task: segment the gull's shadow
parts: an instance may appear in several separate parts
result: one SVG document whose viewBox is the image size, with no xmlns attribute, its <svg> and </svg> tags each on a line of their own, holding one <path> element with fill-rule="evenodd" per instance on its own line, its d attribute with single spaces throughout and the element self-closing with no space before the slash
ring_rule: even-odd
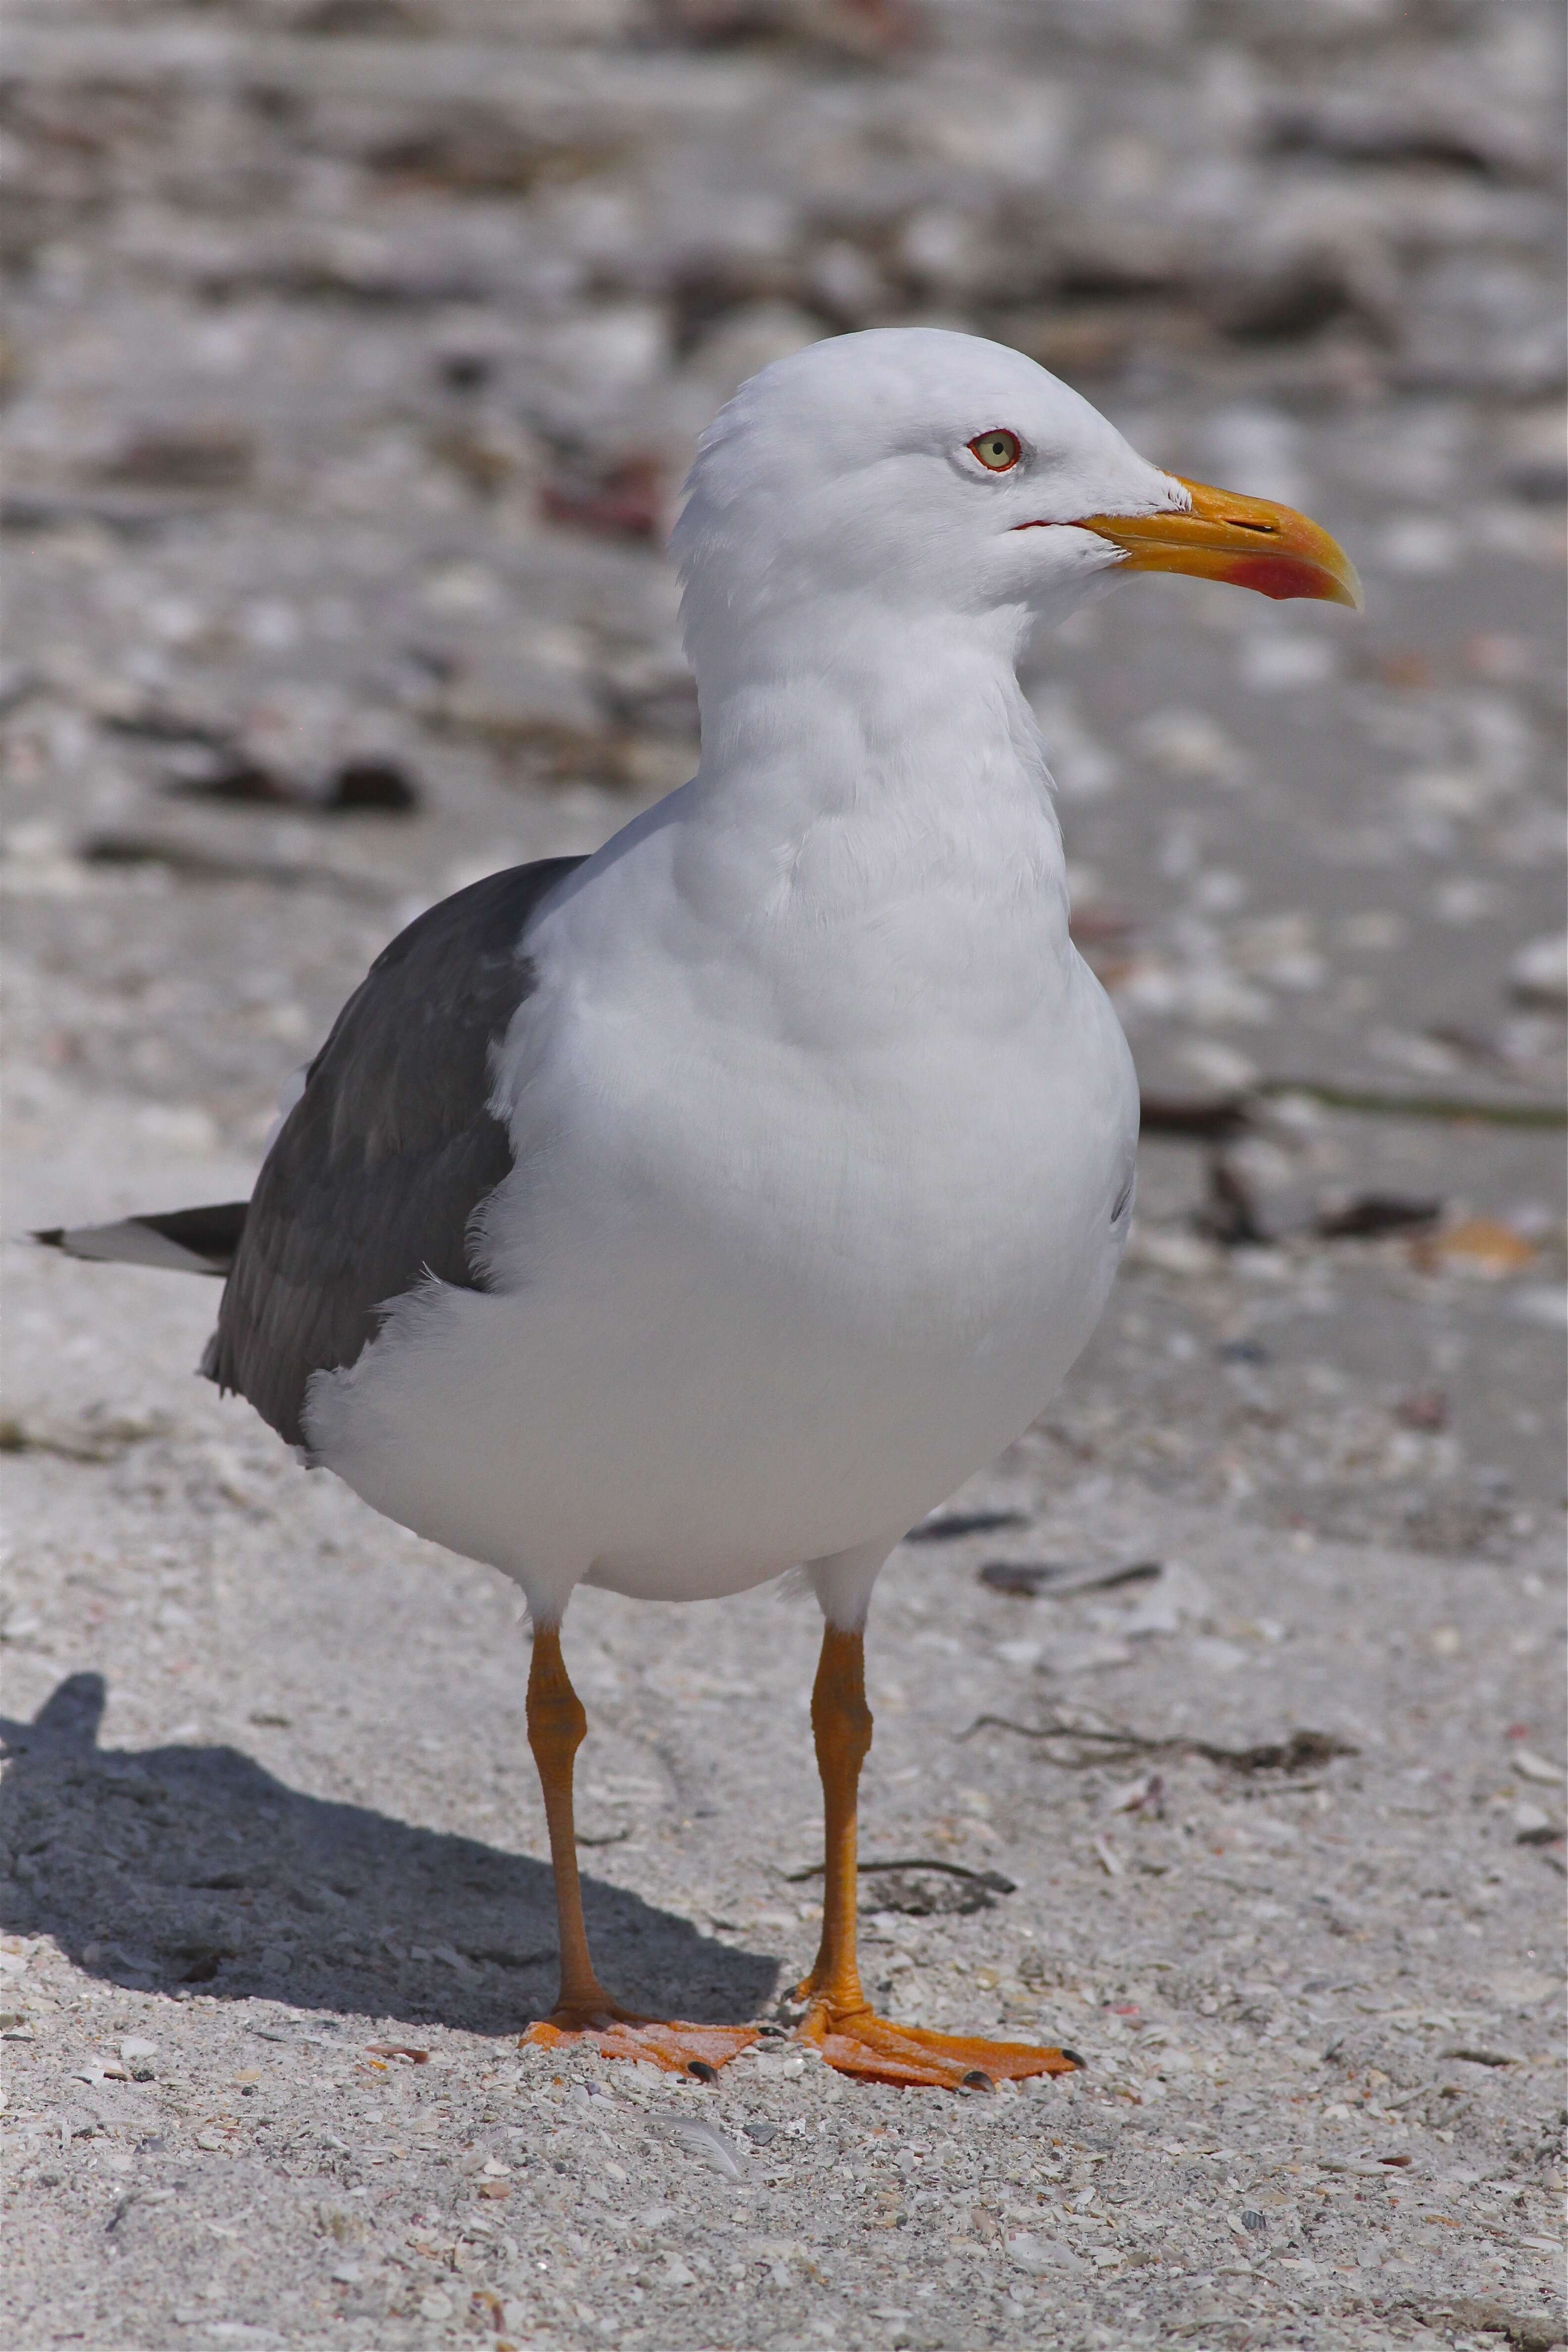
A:
<svg viewBox="0 0 1568 2352">
<path fill-rule="evenodd" d="M 151 1990 L 194 1984 L 218 1997 L 279 1999 L 299 2007 L 445 2024 L 483 2033 L 512 2033 L 548 2008 L 555 1981 L 553 1891 L 549 1866 L 466 1838 L 410 1826 L 363 1807 L 319 1800 L 289 1788 L 240 1751 L 224 1746 L 115 1750 L 96 1745 L 107 1692 L 101 1675 L 82 1672 L 62 1681 L 30 1725 L 0 1719 L 10 1759 L 0 1791 L 0 1843 L 12 1854 L 12 1876 L 0 1878 L 0 1924 L 14 1933 L 50 1935 L 75 1962 L 109 1981 Z M 705 1938 L 689 1923 L 588 1876 L 583 1891 L 596 1959 L 606 1983 L 654 2014 L 734 2021 L 754 2015 L 774 1991 L 778 1963 Z"/>
</svg>

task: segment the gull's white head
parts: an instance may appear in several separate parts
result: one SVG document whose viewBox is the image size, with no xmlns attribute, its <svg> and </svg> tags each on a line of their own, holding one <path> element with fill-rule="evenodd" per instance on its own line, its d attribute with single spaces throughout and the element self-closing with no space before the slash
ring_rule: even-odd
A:
<svg viewBox="0 0 1568 2352">
<path fill-rule="evenodd" d="M 1353 570 L 1331 539 L 1289 509 L 1185 482 L 1144 460 L 1091 404 L 1019 352 L 976 337 L 929 328 L 857 332 L 815 344 L 759 372 L 724 406 L 702 440 L 676 535 L 689 644 L 700 677 L 763 629 L 784 641 L 851 628 L 969 625 L 1015 648 L 1031 622 L 1058 618 L 1108 572 L 1158 569 L 1196 572 L 1278 595 L 1359 603 Z"/>
</svg>

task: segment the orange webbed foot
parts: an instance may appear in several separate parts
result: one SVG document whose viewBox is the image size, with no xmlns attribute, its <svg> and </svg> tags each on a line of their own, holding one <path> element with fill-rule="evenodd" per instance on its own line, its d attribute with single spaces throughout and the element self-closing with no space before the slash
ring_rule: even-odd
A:
<svg viewBox="0 0 1568 2352">
<path fill-rule="evenodd" d="M 520 2046 L 552 2047 L 584 2042 L 605 2057 L 651 2063 L 663 2070 L 709 2079 L 760 2038 L 756 2027 L 659 2021 L 640 2016 L 607 2000 L 591 2010 L 557 2009 L 549 2019 L 535 2022 L 520 2038 Z"/>
<path fill-rule="evenodd" d="M 799 2038 L 817 2049 L 827 2063 L 838 2072 L 900 2085 L 990 2090 L 997 2082 L 1077 2072 L 1082 2062 L 1063 2049 L 949 2035 L 890 2022 L 868 2008 L 842 2013 L 818 1999 L 799 2029 Z"/>
</svg>

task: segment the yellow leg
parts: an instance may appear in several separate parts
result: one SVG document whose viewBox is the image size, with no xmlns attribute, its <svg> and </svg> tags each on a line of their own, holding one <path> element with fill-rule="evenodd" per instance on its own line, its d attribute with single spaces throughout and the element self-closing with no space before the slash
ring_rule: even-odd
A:
<svg viewBox="0 0 1568 2352">
<path fill-rule="evenodd" d="M 864 1637 L 826 1625 L 812 1697 L 811 1717 L 825 1809 L 825 1869 L 822 1937 L 813 1970 L 797 1989 L 797 1997 L 816 1999 L 837 2020 L 868 2010 L 859 1979 L 857 1951 L 858 1889 L 858 1790 L 860 1769 L 872 1743 L 873 1721 L 864 1693 Z"/>
<path fill-rule="evenodd" d="M 541 1780 L 549 1835 L 558 1916 L 560 1988 L 552 2021 L 579 2027 L 617 2015 L 616 2005 L 601 1986 L 592 1963 L 584 1917 L 574 1831 L 573 1779 L 574 1756 L 586 1733 L 586 1716 L 565 1669 L 558 1627 L 539 1627 L 535 1633 L 526 1702 L 528 1736 Z"/>
<path fill-rule="evenodd" d="M 796 1993 L 810 2003 L 800 2032 L 837 2071 L 907 2085 L 989 2088 L 999 2079 L 1074 2071 L 1075 2060 L 1059 2049 L 973 2040 L 895 2025 L 874 2014 L 861 1987 L 856 1949 L 858 1884 L 858 1790 L 860 1769 L 871 1744 L 872 1718 L 865 1698 L 863 1635 L 826 1626 L 812 1700 L 812 1721 L 825 1805 L 824 1929 L 816 1963 Z"/>
<path fill-rule="evenodd" d="M 560 1979 L 558 2000 L 549 2019 L 529 2027 L 522 2042 L 550 2045 L 585 2038 L 605 2055 L 649 2061 L 668 2070 L 710 2075 L 757 2038 L 755 2028 L 668 2023 L 643 2018 L 623 2008 L 603 1989 L 593 1965 L 584 1916 L 574 1829 L 573 1783 L 574 1756 L 586 1733 L 586 1716 L 566 1673 L 558 1626 L 537 1626 L 525 1704 L 528 1737 L 540 1775 L 549 1834 L 558 1915 Z"/>
</svg>

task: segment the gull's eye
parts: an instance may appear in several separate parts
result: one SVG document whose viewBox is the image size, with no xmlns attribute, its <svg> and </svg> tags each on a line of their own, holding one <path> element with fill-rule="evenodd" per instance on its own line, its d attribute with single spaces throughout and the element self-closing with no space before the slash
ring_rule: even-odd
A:
<svg viewBox="0 0 1568 2352">
<path fill-rule="evenodd" d="M 968 448 L 984 467 L 995 473 L 1006 472 L 1017 465 L 1021 453 L 1021 444 L 1016 435 L 1005 429 L 994 429 L 977 436 L 967 444 Z"/>
</svg>

